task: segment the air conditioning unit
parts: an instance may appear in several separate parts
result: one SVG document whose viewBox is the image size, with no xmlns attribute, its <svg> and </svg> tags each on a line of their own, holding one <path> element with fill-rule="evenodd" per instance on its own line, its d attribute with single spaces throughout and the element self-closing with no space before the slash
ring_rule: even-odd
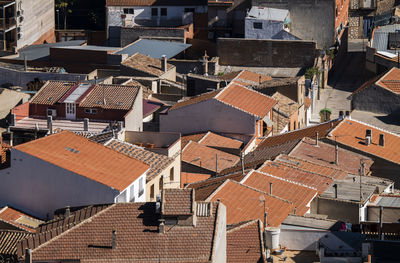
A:
<svg viewBox="0 0 400 263">
<path fill-rule="evenodd" d="M 57 117 L 55 116 L 57 116 L 56 109 L 47 109 L 47 116 Z"/>
</svg>

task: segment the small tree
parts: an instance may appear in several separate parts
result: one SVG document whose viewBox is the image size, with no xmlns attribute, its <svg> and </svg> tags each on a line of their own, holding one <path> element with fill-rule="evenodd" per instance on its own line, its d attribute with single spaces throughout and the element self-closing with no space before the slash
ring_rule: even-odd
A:
<svg viewBox="0 0 400 263">
<path fill-rule="evenodd" d="M 60 10 L 62 14 L 64 22 L 64 30 L 67 29 L 67 17 L 69 13 L 72 13 L 72 11 L 70 7 L 73 5 L 73 1 L 75 0 L 56 0 L 55 3 L 55 5 L 56 9 Z M 59 21 L 58 22 L 59 24 Z"/>
<path fill-rule="evenodd" d="M 317 67 L 313 67 L 308 69 L 307 69 L 305 74 L 305 78 L 308 79 L 312 80 L 312 79 L 314 76 L 315 75 L 319 76 L 320 74 L 320 73 Z"/>
</svg>

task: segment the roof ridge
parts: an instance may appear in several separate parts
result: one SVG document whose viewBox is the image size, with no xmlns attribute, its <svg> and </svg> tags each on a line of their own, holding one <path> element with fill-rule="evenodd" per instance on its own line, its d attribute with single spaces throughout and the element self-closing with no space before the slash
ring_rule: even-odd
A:
<svg viewBox="0 0 400 263">
<path fill-rule="evenodd" d="M 290 180 L 286 178 L 282 178 L 277 176 L 275 176 L 271 174 L 256 170 L 255 172 L 258 173 L 263 174 L 261 175 L 269 176 L 273 178 L 287 182 L 300 186 L 311 189 L 312 190 L 318 191 L 317 190 L 317 189 L 311 186 L 306 185 L 301 183 Z"/>
<path fill-rule="evenodd" d="M 72 226 L 72 227 L 50 239 L 41 244 L 33 249 L 32 248 L 32 252 L 33 252 L 38 249 L 47 245 L 51 241 L 57 240 L 58 239 L 62 236 L 66 234 L 74 229 L 79 227 L 83 224 L 90 220 L 90 223 L 92 219 L 100 215 L 106 211 L 107 211 L 113 207 L 116 206 L 116 203 L 115 203 L 103 209 L 97 213 L 83 220 L 77 224 Z M 42 233 L 37 233 L 37 235 L 40 235 Z"/>
<path fill-rule="evenodd" d="M 258 221 L 261 221 L 258 219 L 254 219 L 252 220 L 247 221 L 249 222 L 243 221 L 247 223 L 245 223 L 241 225 L 234 227 L 226 231 L 228 233 L 233 232 L 237 230 L 239 230 L 244 227 L 246 227 L 255 223 L 257 223 L 258 226 Z M 242 223 L 240 222 L 238 223 L 236 224 L 238 224 Z"/>
<path fill-rule="evenodd" d="M 285 154 L 280 154 L 280 155 L 276 157 L 279 158 L 280 156 L 292 158 L 300 161 L 309 163 L 315 165 L 320 166 L 331 169 L 336 170 L 342 172 L 348 173 L 348 172 L 339 168 L 336 168 L 328 166 L 324 164 L 321 164 L 313 162 L 309 160 L 303 159 L 293 156 L 292 156 Z"/>
</svg>

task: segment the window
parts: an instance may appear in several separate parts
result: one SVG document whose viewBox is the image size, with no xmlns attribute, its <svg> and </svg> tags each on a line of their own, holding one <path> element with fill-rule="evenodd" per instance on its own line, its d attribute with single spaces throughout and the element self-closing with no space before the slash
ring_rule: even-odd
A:
<svg viewBox="0 0 400 263">
<path fill-rule="evenodd" d="M 159 190 L 162 191 L 163 189 L 163 176 L 161 176 L 159 182 Z"/>
<path fill-rule="evenodd" d="M 97 114 L 97 109 L 85 108 L 84 111 L 86 114 Z"/>
<path fill-rule="evenodd" d="M 134 9 L 132 8 L 124 8 L 123 10 L 124 14 L 134 14 Z"/>
<path fill-rule="evenodd" d="M 161 8 L 161 16 L 167 16 L 167 8 Z"/>
<path fill-rule="evenodd" d="M 170 170 L 170 181 L 173 182 L 174 180 L 174 168 L 173 166 Z"/>
<path fill-rule="evenodd" d="M 143 182 L 143 178 L 140 178 L 139 181 L 139 197 L 143 195 L 144 191 Z"/>
<path fill-rule="evenodd" d="M 154 184 L 152 184 L 150 188 L 150 198 L 153 199 L 154 197 Z"/>
<path fill-rule="evenodd" d="M 185 8 L 184 11 L 186 13 L 195 13 L 195 8 Z"/>
<path fill-rule="evenodd" d="M 134 202 L 135 200 L 134 185 L 132 185 L 129 190 L 129 194 L 130 202 Z"/>
<path fill-rule="evenodd" d="M 262 29 L 263 27 L 261 22 L 253 22 L 253 28 L 256 29 Z"/>
<path fill-rule="evenodd" d="M 158 9 L 156 8 L 152 8 L 151 11 L 151 15 L 154 16 L 158 16 Z"/>
</svg>

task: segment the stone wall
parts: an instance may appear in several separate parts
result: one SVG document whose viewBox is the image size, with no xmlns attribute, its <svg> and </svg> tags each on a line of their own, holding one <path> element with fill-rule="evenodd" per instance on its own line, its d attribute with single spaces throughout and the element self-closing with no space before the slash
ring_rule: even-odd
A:
<svg viewBox="0 0 400 263">
<path fill-rule="evenodd" d="M 314 65 L 314 61 L 316 54 L 316 43 L 311 41 L 297 41 L 275 40 L 261 40 L 243 39 L 221 38 L 218 39 L 217 52 L 220 59 L 219 64 L 222 65 L 238 66 L 261 67 L 311 67 Z"/>
</svg>

